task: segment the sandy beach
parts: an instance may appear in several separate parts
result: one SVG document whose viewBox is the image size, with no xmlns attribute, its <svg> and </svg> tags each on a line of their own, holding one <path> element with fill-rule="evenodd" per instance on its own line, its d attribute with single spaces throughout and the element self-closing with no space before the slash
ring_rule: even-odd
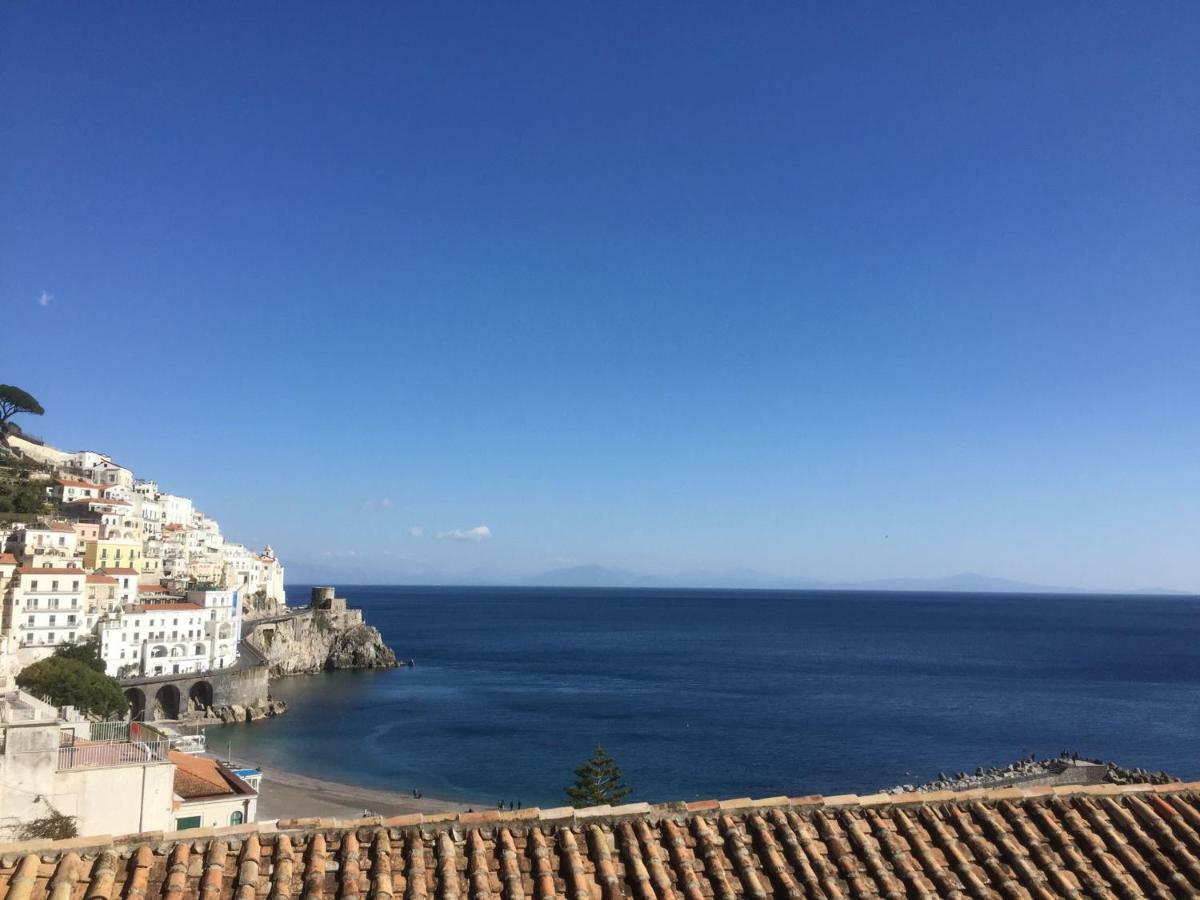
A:
<svg viewBox="0 0 1200 900">
<path fill-rule="evenodd" d="M 266 769 L 262 778 L 257 818 L 261 820 L 315 816 L 339 818 L 354 818 L 369 814 L 393 815 L 416 812 L 426 813 L 448 811 L 483 810 L 488 806 L 426 796 L 416 800 L 410 793 L 375 789 L 328 781 L 281 770 Z"/>
</svg>

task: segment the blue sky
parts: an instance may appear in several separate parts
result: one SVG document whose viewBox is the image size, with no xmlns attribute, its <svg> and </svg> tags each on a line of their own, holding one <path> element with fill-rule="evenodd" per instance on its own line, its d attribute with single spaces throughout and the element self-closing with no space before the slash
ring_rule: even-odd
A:
<svg viewBox="0 0 1200 900">
<path fill-rule="evenodd" d="M 0 380 L 31 389 L 49 412 L 26 425 L 61 446 L 103 449 L 217 515 L 232 538 L 275 545 L 288 562 L 381 579 L 511 577 L 565 565 L 600 564 L 653 573 L 740 568 L 834 580 L 973 572 L 1098 588 L 1200 586 L 1200 8 L 1193 4 L 657 4 L 258 4 L 194 6 L 8 4 L 0 13 L 0 90 L 5 98 L 0 160 L 0 300 L 5 326 Z"/>
</svg>

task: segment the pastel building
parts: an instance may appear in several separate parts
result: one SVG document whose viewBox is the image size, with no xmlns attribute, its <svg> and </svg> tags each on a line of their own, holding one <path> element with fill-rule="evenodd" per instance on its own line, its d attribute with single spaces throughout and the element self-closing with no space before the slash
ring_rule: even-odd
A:
<svg viewBox="0 0 1200 900">
<path fill-rule="evenodd" d="M 142 543 L 137 540 L 101 540 L 85 544 L 83 562 L 85 567 L 91 569 L 114 567 L 129 567 L 141 571 L 143 552 Z"/>
</svg>

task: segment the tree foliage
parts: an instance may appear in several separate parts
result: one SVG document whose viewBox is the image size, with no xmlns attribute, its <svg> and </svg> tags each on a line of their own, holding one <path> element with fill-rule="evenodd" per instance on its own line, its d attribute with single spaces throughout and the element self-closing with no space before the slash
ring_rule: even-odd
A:
<svg viewBox="0 0 1200 900">
<path fill-rule="evenodd" d="M 78 659 L 61 656 L 51 656 L 25 668 L 17 676 L 17 685 L 59 706 L 72 705 L 84 713 L 109 718 L 122 718 L 128 714 L 128 701 L 117 682 Z"/>
<path fill-rule="evenodd" d="M 16 415 L 20 413 L 35 415 L 44 415 L 44 409 L 32 395 L 22 389 L 12 385 L 0 385 L 0 435 L 4 432 L 9 421 Z"/>
<path fill-rule="evenodd" d="M 577 808 L 619 803 L 631 793 L 631 789 L 624 784 L 622 772 L 612 757 L 607 754 L 603 747 L 598 745 L 590 759 L 575 769 L 576 781 L 564 789 L 571 805 Z"/>
<path fill-rule="evenodd" d="M 55 652 L 55 657 L 65 659 L 72 659 L 83 663 L 93 670 L 102 674 L 106 671 L 106 666 L 99 653 L 99 642 L 95 637 L 82 642 L 59 645 Z"/>
</svg>

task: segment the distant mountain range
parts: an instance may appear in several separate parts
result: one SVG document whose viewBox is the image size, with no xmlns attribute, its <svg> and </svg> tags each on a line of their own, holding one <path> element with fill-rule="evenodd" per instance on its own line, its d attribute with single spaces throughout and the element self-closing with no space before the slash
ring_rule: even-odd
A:
<svg viewBox="0 0 1200 900">
<path fill-rule="evenodd" d="M 288 582 L 296 584 L 377 584 L 623 588 L 688 588 L 790 590 L 834 590 L 992 593 L 1097 593 L 1094 589 L 1037 584 L 971 573 L 929 578 L 901 578 L 839 582 L 773 575 L 750 569 L 686 571 L 668 575 L 646 575 L 618 568 L 590 565 L 558 568 L 527 577 L 521 577 L 484 568 L 452 573 L 435 569 L 410 566 L 398 568 L 365 560 L 340 560 L 323 562 L 297 562 L 287 568 Z M 1158 588 L 1140 588 L 1110 593 L 1161 595 L 1188 595 L 1184 592 Z"/>
<path fill-rule="evenodd" d="M 1036 584 L 972 573 L 962 573 L 950 576 L 929 578 L 900 578 L 842 582 L 833 582 L 776 576 L 750 570 L 685 572 L 673 575 L 641 575 L 621 569 L 588 565 L 551 570 L 526 579 L 524 583 L 536 586 L 588 587 L 711 588 L 807 590 L 829 590 L 1000 593 L 1096 593 L 1091 589 Z M 1159 588 L 1143 588 L 1121 593 L 1152 594 L 1182 594 L 1186 593 Z"/>
</svg>

